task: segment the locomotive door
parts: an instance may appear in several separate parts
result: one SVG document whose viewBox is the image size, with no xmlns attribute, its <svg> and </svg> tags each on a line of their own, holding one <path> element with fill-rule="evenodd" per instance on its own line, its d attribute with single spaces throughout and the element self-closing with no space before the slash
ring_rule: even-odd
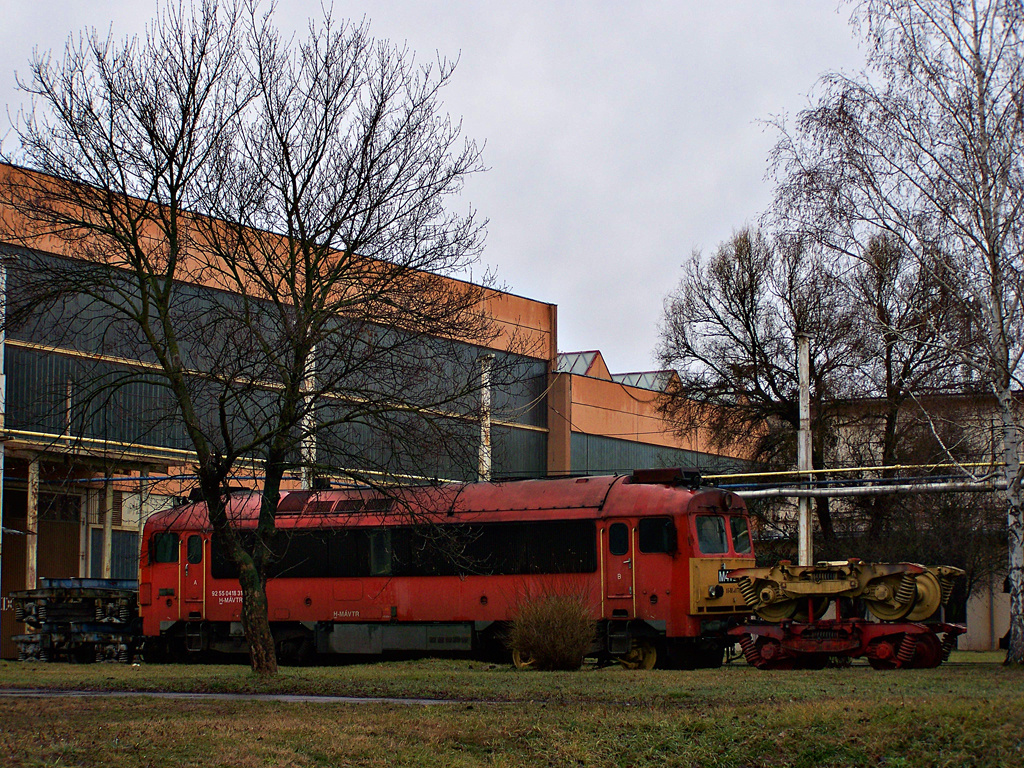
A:
<svg viewBox="0 0 1024 768">
<path fill-rule="evenodd" d="M 180 618 L 196 620 L 204 618 L 205 584 L 204 543 L 202 536 L 197 534 L 189 534 L 184 539 L 185 556 L 181 560 L 181 585 L 182 599 L 181 603 L 183 614 Z"/>
<path fill-rule="evenodd" d="M 631 618 L 633 614 L 635 579 L 635 555 L 632 544 L 631 526 L 628 522 L 612 521 L 607 527 L 602 556 L 605 563 L 605 595 L 608 605 L 610 616 L 614 618 Z"/>
</svg>

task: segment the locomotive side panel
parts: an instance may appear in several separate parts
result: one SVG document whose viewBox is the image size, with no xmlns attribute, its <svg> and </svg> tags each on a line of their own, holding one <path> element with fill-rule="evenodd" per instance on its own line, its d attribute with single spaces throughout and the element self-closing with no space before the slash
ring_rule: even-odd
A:
<svg viewBox="0 0 1024 768">
<path fill-rule="evenodd" d="M 747 610 L 730 598 L 723 600 L 707 590 L 726 566 L 749 566 L 754 555 L 731 541 L 724 552 L 703 550 L 695 521 L 702 517 L 745 520 L 741 502 L 731 509 L 722 491 L 696 491 L 668 483 L 645 483 L 619 477 L 470 485 L 456 491 L 431 492 L 453 497 L 449 512 L 430 525 L 413 525 L 401 514 L 337 514 L 368 505 L 368 494 L 335 491 L 286 495 L 267 585 L 270 620 L 283 637 L 314 636 L 321 652 L 371 652 L 364 649 L 466 650 L 466 637 L 513 619 L 521 602 L 532 595 L 556 592 L 580 594 L 591 603 L 594 618 L 608 625 L 609 647 L 613 632 L 626 636 L 696 641 L 709 629 L 708 614 L 719 620 Z M 242 597 L 233 563 L 205 518 L 205 508 L 198 503 L 189 510 L 147 522 L 141 572 L 144 633 L 151 637 L 208 633 L 210 646 L 242 651 L 240 623 Z M 233 502 L 242 537 L 254 526 L 258 496 Z"/>
</svg>

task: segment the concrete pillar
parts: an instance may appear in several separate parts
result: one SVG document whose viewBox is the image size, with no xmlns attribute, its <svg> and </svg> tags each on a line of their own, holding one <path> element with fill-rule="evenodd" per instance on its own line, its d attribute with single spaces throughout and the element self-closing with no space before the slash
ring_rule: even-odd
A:
<svg viewBox="0 0 1024 768">
<path fill-rule="evenodd" d="M 479 357 L 480 369 L 480 440 L 478 450 L 478 480 L 488 482 L 491 478 L 492 464 L 491 425 L 492 420 L 491 407 L 491 372 L 494 359 L 494 354 L 484 354 Z"/>
<path fill-rule="evenodd" d="M 553 369 L 549 376 L 549 385 L 547 397 L 547 416 L 548 436 L 547 471 L 550 476 L 565 475 L 571 473 L 571 408 L 572 404 L 571 375 L 554 373 Z"/>
<path fill-rule="evenodd" d="M 141 538 L 145 523 L 148 516 L 146 512 L 149 494 L 149 468 L 143 468 L 140 470 L 139 491 L 140 500 L 139 503 L 139 508 L 138 531 Z"/>
<path fill-rule="evenodd" d="M 141 556 L 141 550 L 143 539 L 143 533 L 147 515 L 147 510 L 149 491 L 149 468 L 145 467 L 140 470 L 139 493 L 138 534 L 137 558 Z"/>
<path fill-rule="evenodd" d="M 34 458 L 29 462 L 28 471 L 28 480 L 26 524 L 25 589 L 33 589 L 37 588 L 38 568 L 38 532 L 39 484 L 40 464 L 38 458 Z"/>
<path fill-rule="evenodd" d="M 86 493 L 81 499 L 81 504 L 79 520 L 79 555 L 78 576 L 82 578 L 89 578 L 89 538 L 90 534 L 89 519 L 90 500 L 93 493 L 86 488 Z"/>
<path fill-rule="evenodd" d="M 102 552 L 102 566 L 101 577 L 105 579 L 111 578 L 112 522 L 113 501 L 114 497 L 113 486 L 111 480 L 107 479 L 104 484 L 105 498 L 104 506 Z"/>
</svg>

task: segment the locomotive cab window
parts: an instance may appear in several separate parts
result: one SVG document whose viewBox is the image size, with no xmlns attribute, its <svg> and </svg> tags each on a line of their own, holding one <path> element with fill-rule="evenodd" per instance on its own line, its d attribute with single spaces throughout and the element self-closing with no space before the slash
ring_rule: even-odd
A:
<svg viewBox="0 0 1024 768">
<path fill-rule="evenodd" d="M 622 523 L 613 523 L 608 530 L 609 553 L 615 556 L 619 556 L 628 554 L 629 548 L 629 530 L 627 525 Z"/>
<path fill-rule="evenodd" d="M 214 531 L 211 537 L 211 572 L 214 579 L 238 578 L 239 572 L 222 534 Z"/>
<path fill-rule="evenodd" d="M 386 528 L 369 532 L 370 550 L 369 554 L 370 564 L 370 576 L 387 576 L 392 574 L 392 550 L 391 531 Z"/>
<path fill-rule="evenodd" d="M 177 533 L 167 532 L 158 532 L 153 535 L 150 544 L 150 553 L 151 561 L 155 563 L 174 563 L 178 562 L 178 549 L 179 539 Z"/>
<path fill-rule="evenodd" d="M 752 550 L 751 541 L 748 524 L 746 519 L 741 517 L 731 517 L 730 521 L 733 549 L 737 554 L 749 554 Z"/>
<path fill-rule="evenodd" d="M 639 550 L 643 553 L 675 553 L 677 545 L 677 537 L 675 525 L 670 517 L 657 517 L 641 519 L 638 528 Z"/>
<path fill-rule="evenodd" d="M 704 554 L 723 554 L 729 552 L 729 546 L 724 519 L 716 515 L 700 515 L 695 518 L 699 550 Z"/>
</svg>

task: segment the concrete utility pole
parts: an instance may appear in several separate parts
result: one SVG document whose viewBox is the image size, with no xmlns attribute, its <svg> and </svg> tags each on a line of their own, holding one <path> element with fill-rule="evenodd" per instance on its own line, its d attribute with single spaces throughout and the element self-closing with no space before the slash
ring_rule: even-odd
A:
<svg viewBox="0 0 1024 768">
<path fill-rule="evenodd" d="M 484 354 L 479 357 L 481 382 L 480 441 L 478 459 L 478 480 L 488 482 L 491 478 L 492 462 L 491 439 L 491 371 L 494 358 L 494 354 Z"/>
<path fill-rule="evenodd" d="M 799 427 L 797 441 L 797 467 L 800 472 L 809 472 L 812 468 L 810 418 L 810 397 L 809 393 L 810 381 L 809 369 L 810 365 L 810 335 L 803 333 L 797 333 L 797 340 L 799 393 Z M 813 524 L 810 511 L 811 505 L 810 498 L 801 496 L 798 500 L 798 564 L 804 566 L 813 565 L 814 560 L 813 545 Z M 812 475 L 808 474 L 804 477 L 809 481 Z"/>
</svg>

